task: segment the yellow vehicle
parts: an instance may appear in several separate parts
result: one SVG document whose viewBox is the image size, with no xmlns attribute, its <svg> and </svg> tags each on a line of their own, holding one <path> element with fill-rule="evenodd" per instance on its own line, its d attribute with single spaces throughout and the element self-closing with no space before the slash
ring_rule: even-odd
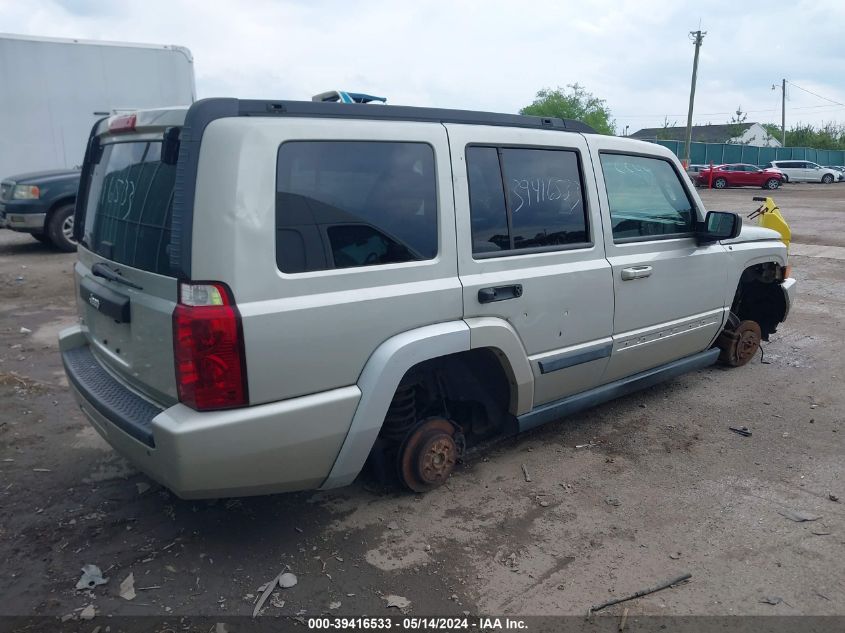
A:
<svg viewBox="0 0 845 633">
<path fill-rule="evenodd" d="M 757 219 L 759 225 L 776 231 L 781 235 L 781 239 L 788 248 L 791 240 L 791 232 L 788 224 L 782 215 L 779 208 L 775 203 L 771 197 L 754 197 L 753 200 L 764 203 L 748 216 L 748 219 Z"/>
</svg>

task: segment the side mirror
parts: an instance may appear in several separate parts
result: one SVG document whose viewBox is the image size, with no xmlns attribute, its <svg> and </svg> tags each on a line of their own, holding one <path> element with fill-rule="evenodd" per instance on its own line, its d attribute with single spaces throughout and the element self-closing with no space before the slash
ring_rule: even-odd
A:
<svg viewBox="0 0 845 633">
<path fill-rule="evenodd" d="M 698 239 L 699 243 L 704 243 L 713 242 L 721 240 L 733 239 L 739 235 L 742 225 L 742 219 L 738 214 L 729 212 L 712 211 L 707 213 L 705 220 L 701 225 L 696 235 Z"/>
</svg>

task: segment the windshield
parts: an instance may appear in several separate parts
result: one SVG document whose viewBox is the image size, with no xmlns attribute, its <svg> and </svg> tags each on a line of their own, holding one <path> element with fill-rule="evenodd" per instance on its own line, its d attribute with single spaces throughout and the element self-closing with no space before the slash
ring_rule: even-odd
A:
<svg viewBox="0 0 845 633">
<path fill-rule="evenodd" d="M 176 167 L 161 161 L 161 141 L 132 141 L 105 145 L 100 162 L 94 166 L 85 214 L 82 245 L 99 255 L 115 262 L 154 273 L 170 275 L 169 251 L 171 236 L 171 214 Z"/>
</svg>

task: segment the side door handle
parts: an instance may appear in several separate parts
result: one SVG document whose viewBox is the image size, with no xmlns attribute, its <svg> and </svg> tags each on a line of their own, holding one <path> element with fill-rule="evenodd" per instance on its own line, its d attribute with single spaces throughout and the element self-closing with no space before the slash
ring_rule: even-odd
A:
<svg viewBox="0 0 845 633">
<path fill-rule="evenodd" d="M 622 269 L 621 274 L 622 280 L 631 280 L 649 277 L 652 273 L 653 269 L 651 266 L 636 266 Z"/>
<path fill-rule="evenodd" d="M 506 300 L 521 297 L 523 293 L 523 289 L 521 284 L 514 284 L 505 286 L 491 287 L 479 289 L 478 294 L 478 299 L 479 303 L 487 303 Z"/>
</svg>

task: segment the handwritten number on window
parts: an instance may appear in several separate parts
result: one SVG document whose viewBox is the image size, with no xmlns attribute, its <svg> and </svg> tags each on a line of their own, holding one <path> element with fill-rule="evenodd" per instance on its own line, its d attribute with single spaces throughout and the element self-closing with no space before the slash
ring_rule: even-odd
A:
<svg viewBox="0 0 845 633">
<path fill-rule="evenodd" d="M 135 184 L 132 180 L 117 178 L 111 180 L 107 192 L 107 203 L 116 205 L 118 209 L 126 208 L 131 209 L 134 198 L 136 188 Z"/>
<path fill-rule="evenodd" d="M 530 178 L 528 179 L 513 179 L 511 191 L 514 203 L 512 213 L 517 213 L 524 207 L 529 207 L 549 201 L 562 200 L 568 202 L 568 208 L 561 209 L 561 213 L 572 213 L 580 202 L 580 185 L 568 179 L 556 178 Z"/>
</svg>

